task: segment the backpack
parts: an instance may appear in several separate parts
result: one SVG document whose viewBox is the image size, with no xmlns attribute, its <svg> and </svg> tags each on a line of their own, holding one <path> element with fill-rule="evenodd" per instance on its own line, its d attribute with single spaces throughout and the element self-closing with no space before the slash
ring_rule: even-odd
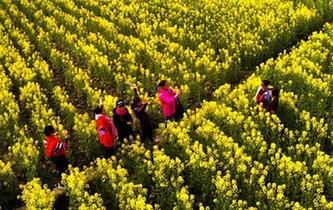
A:
<svg viewBox="0 0 333 210">
<path fill-rule="evenodd" d="M 175 115 L 178 119 L 182 119 L 185 112 L 185 110 L 180 101 L 178 97 L 176 99 L 176 110 Z"/>
</svg>

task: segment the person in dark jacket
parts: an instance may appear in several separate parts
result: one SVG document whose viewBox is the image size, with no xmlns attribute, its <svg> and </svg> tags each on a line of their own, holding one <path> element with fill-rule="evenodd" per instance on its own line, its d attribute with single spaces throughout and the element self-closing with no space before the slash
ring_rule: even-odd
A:
<svg viewBox="0 0 333 210">
<path fill-rule="evenodd" d="M 133 135 L 132 125 L 133 121 L 133 119 L 125 105 L 124 101 L 120 100 L 116 102 L 116 107 L 113 111 L 113 121 L 116 128 L 117 128 L 119 140 L 122 144 L 123 143 L 125 138 L 127 138 L 128 139 L 130 135 Z"/>
<path fill-rule="evenodd" d="M 140 97 L 138 96 L 137 89 L 134 89 L 134 97 L 133 102 L 131 106 L 132 109 L 135 114 L 135 116 L 139 119 L 142 132 L 141 135 L 141 141 L 143 142 L 148 139 L 151 142 L 153 142 L 153 137 L 151 121 L 149 116 L 147 112 L 146 111 L 148 105 L 147 103 L 143 103 Z"/>
<path fill-rule="evenodd" d="M 270 92 L 271 98 L 270 103 L 269 101 L 268 109 L 271 114 L 276 114 L 278 106 L 279 100 L 279 90 L 277 88 L 273 88 Z"/>
<path fill-rule="evenodd" d="M 56 165 L 57 170 L 61 173 L 65 172 L 68 168 L 69 163 L 67 158 L 66 155 L 66 150 L 68 146 L 68 140 L 69 136 L 67 132 L 68 131 L 64 131 L 65 141 L 63 142 L 57 137 L 57 133 L 55 131 L 54 127 L 50 126 L 46 126 L 44 129 L 45 139 L 44 143 L 45 147 L 45 151 L 46 157 L 50 158 L 52 162 Z"/>
</svg>

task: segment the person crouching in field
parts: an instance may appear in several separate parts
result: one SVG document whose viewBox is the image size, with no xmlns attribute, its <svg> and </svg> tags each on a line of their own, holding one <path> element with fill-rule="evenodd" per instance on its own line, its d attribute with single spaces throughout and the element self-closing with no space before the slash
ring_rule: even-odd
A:
<svg viewBox="0 0 333 210">
<path fill-rule="evenodd" d="M 128 139 L 130 135 L 133 135 L 132 125 L 133 121 L 133 119 L 125 105 L 124 101 L 120 100 L 116 102 L 116 107 L 113 111 L 113 120 L 114 124 L 117 129 L 119 137 L 120 142 L 123 143 L 125 138 L 127 138 Z"/>
<path fill-rule="evenodd" d="M 151 121 L 149 116 L 147 112 L 146 111 L 148 105 L 147 103 L 143 103 L 140 97 L 138 96 L 137 89 L 134 89 L 134 95 L 133 102 L 131 106 L 132 109 L 136 117 L 139 119 L 141 128 L 141 141 L 144 142 L 148 139 L 151 142 L 153 142 L 153 135 Z"/>
<path fill-rule="evenodd" d="M 102 104 L 94 110 L 96 123 L 96 127 L 98 136 L 100 143 L 104 149 L 105 158 L 108 158 L 115 154 L 115 142 L 118 135 L 117 130 L 114 125 L 111 119 L 107 116 L 104 108 Z"/>
<path fill-rule="evenodd" d="M 261 85 L 258 88 L 255 98 L 257 104 L 263 103 L 262 104 L 264 109 L 265 109 L 271 113 L 272 114 L 276 114 L 279 101 L 279 91 L 277 88 L 273 88 L 271 89 L 268 87 L 270 83 L 268 80 L 263 80 Z"/>
<path fill-rule="evenodd" d="M 67 158 L 66 155 L 66 150 L 68 146 L 68 140 L 69 136 L 67 131 L 64 131 L 63 134 L 65 137 L 64 143 L 58 138 L 54 128 L 51 126 L 47 126 L 44 128 L 45 138 L 45 142 L 44 140 L 45 145 L 45 149 L 46 157 L 51 159 L 51 160 L 56 166 L 57 170 L 61 173 L 65 172 L 68 168 L 69 163 Z"/>
<path fill-rule="evenodd" d="M 184 110 L 180 103 L 179 104 L 178 96 L 179 94 L 173 91 L 168 85 L 166 80 L 162 80 L 158 85 L 159 89 L 159 97 L 161 104 L 165 122 L 165 126 L 167 126 L 167 121 L 172 119 L 173 117 L 177 123 L 178 122 L 182 119 Z M 176 110 L 178 109 L 179 111 Z"/>
</svg>

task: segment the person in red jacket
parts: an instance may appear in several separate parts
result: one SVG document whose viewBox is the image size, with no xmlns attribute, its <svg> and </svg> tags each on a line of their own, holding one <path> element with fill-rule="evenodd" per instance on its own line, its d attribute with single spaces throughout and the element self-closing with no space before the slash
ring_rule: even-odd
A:
<svg viewBox="0 0 333 210">
<path fill-rule="evenodd" d="M 270 98 L 270 92 L 268 87 L 270 83 L 268 80 L 263 80 L 256 93 L 255 98 L 257 104 L 263 103 L 264 108 L 266 108 L 268 106 Z"/>
<path fill-rule="evenodd" d="M 108 158 L 115 154 L 115 141 L 118 135 L 117 130 L 114 125 L 112 121 L 106 114 L 104 107 L 101 105 L 94 110 L 95 114 L 96 126 L 98 137 L 102 146 L 103 146 L 105 153 L 105 157 Z"/>
<path fill-rule="evenodd" d="M 177 113 L 177 104 L 178 96 L 179 94 L 173 91 L 168 85 L 166 80 L 162 80 L 158 85 L 159 89 L 159 97 L 161 104 L 165 122 L 165 126 L 167 125 L 167 121 L 173 118 L 174 118 L 176 122 L 179 122 L 181 119 L 183 115 L 183 113 Z"/>
<path fill-rule="evenodd" d="M 66 152 L 65 152 L 68 146 L 68 140 L 69 136 L 67 132 L 68 131 L 64 131 L 65 141 L 63 142 L 58 138 L 54 128 L 51 126 L 47 126 L 44 128 L 45 138 L 45 149 L 46 157 L 50 158 L 52 162 L 56 165 L 57 170 L 61 173 L 65 172 L 68 168 L 68 164 L 69 164 L 68 160 L 66 156 Z"/>
</svg>

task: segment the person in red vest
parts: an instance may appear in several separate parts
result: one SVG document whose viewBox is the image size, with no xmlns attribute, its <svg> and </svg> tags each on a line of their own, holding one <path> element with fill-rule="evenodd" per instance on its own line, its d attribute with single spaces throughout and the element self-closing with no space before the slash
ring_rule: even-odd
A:
<svg viewBox="0 0 333 210">
<path fill-rule="evenodd" d="M 115 142 L 118 136 L 117 130 L 114 125 L 111 119 L 107 116 L 104 108 L 102 104 L 94 110 L 95 114 L 96 126 L 98 137 L 102 146 L 103 146 L 105 153 L 105 157 L 108 158 L 115 154 Z"/>
<path fill-rule="evenodd" d="M 68 140 L 69 136 L 66 130 L 64 133 L 65 139 L 63 143 L 59 138 L 58 138 L 54 128 L 51 126 L 47 126 L 44 128 L 45 138 L 45 142 L 44 140 L 45 145 L 45 149 L 46 157 L 50 158 L 52 162 L 56 165 L 57 170 L 61 173 L 65 172 L 68 168 L 69 163 L 67 158 L 66 155 L 66 150 L 68 147 Z"/>
<path fill-rule="evenodd" d="M 167 125 L 167 121 L 172 119 L 173 117 L 177 123 L 178 122 L 179 122 L 183 116 L 183 113 L 177 114 L 178 93 L 174 92 L 168 85 L 166 80 L 162 80 L 158 85 L 159 89 L 159 97 L 161 104 L 165 122 L 165 126 Z"/>
<path fill-rule="evenodd" d="M 270 100 L 270 91 L 268 87 L 270 83 L 268 80 L 263 80 L 256 93 L 255 98 L 257 104 L 263 103 L 263 107 L 266 108 L 267 108 Z"/>
</svg>

